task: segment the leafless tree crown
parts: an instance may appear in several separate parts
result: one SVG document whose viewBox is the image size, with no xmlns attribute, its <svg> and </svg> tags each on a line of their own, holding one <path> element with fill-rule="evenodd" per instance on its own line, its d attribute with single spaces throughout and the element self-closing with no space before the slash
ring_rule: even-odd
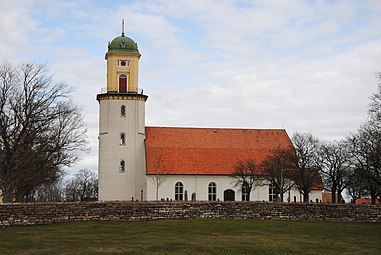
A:
<svg viewBox="0 0 381 255">
<path fill-rule="evenodd" d="M 86 130 L 80 109 L 70 98 L 71 89 L 66 83 L 55 83 L 44 65 L 33 63 L 21 64 L 15 67 L 7 62 L 1 62 L 0 67 L 0 187 L 6 199 L 10 199 L 14 196 L 20 201 L 37 186 L 55 181 L 62 173 L 62 168 L 73 164 L 78 160 L 77 151 L 86 149 Z"/>
</svg>

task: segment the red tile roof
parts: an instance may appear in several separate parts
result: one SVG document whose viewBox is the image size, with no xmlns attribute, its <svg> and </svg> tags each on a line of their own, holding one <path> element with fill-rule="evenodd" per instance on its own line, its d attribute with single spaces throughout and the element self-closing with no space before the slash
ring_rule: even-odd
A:
<svg viewBox="0 0 381 255">
<path fill-rule="evenodd" d="M 168 174 L 226 175 L 231 174 L 239 161 L 245 161 L 252 158 L 258 165 L 277 148 L 291 148 L 292 144 L 285 130 L 265 129 L 236 129 L 202 128 L 152 127 L 146 127 L 146 150 L 147 174 L 156 174 L 157 171 L 162 174 Z"/>
</svg>

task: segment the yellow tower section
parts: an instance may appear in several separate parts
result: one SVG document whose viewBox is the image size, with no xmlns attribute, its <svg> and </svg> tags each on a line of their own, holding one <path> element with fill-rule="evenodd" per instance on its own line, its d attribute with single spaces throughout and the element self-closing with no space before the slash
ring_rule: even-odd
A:
<svg viewBox="0 0 381 255">
<path fill-rule="evenodd" d="M 130 38 L 124 35 L 124 20 L 122 26 L 122 32 L 121 36 L 114 38 L 108 45 L 108 50 L 104 58 L 107 60 L 107 93 L 138 93 L 138 70 L 140 55 L 137 44 Z"/>
<path fill-rule="evenodd" d="M 126 93 L 138 93 L 138 72 L 139 60 L 140 56 L 127 55 L 117 54 L 110 54 L 106 55 L 107 65 L 107 92 Z"/>
</svg>

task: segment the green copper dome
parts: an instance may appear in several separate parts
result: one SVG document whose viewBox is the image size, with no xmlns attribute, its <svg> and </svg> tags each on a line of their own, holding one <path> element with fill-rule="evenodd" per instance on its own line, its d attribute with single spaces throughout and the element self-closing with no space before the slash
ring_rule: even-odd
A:
<svg viewBox="0 0 381 255">
<path fill-rule="evenodd" d="M 141 56 L 138 50 L 137 42 L 136 44 L 131 38 L 124 36 L 124 32 L 120 37 L 118 37 L 114 38 L 108 45 L 108 50 L 106 54 L 106 58 L 108 54 L 124 54 L 135 55 L 140 57 Z"/>
</svg>

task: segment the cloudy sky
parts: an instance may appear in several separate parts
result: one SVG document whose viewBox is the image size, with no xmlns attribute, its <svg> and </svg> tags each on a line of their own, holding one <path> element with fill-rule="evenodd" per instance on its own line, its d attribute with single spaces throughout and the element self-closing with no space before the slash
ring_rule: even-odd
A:
<svg viewBox="0 0 381 255">
<path fill-rule="evenodd" d="M 91 149 L 71 171 L 83 168 L 97 170 L 97 160 L 98 104 L 95 97 L 106 84 L 106 63 L 104 59 L 108 42 L 121 34 L 121 18 L 125 19 L 126 28 L 125 34 L 137 42 L 142 56 L 140 62 L 139 85 L 149 97 L 146 106 L 146 124 L 152 126 L 222 127 L 243 128 L 285 128 L 291 137 L 293 132 L 309 132 L 318 137 L 327 140 L 340 139 L 355 131 L 365 118 L 370 95 L 376 91 L 377 83 L 375 73 L 381 71 L 381 0 L 343 1 L 251 0 L 195 0 L 173 1 L 159 0 L 137 1 L 110 1 L 0 0 L 0 58 L 15 63 L 34 61 L 46 64 L 56 81 L 64 81 L 75 87 L 74 100 L 83 106 Z"/>
</svg>

